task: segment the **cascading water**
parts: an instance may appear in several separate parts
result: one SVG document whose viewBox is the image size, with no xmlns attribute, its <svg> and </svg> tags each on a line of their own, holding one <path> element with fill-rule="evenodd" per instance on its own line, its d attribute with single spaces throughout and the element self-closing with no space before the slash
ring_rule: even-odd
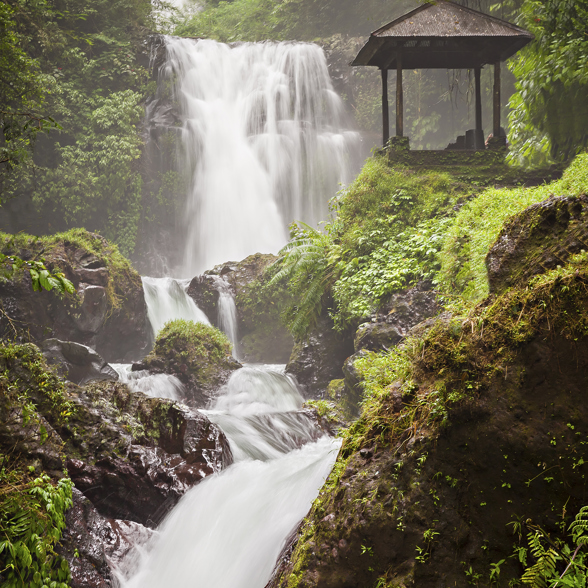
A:
<svg viewBox="0 0 588 588">
<path fill-rule="evenodd" d="M 147 545 L 139 550 L 141 555 L 127 559 L 117 572 L 122 588 L 263 588 L 269 579 L 274 565 L 286 540 L 301 519 L 306 514 L 336 459 L 340 441 L 325 436 L 305 413 L 298 411 L 302 404 L 302 398 L 291 381 L 274 366 L 252 366 L 236 371 L 214 409 L 205 413 L 227 434 L 236 462 L 226 470 L 204 480 L 184 496 Z"/>
<path fill-rule="evenodd" d="M 167 60 L 160 70 L 160 94 L 172 87 L 173 99 L 183 123 L 181 129 L 173 127 L 179 139 L 178 151 L 185 156 L 179 163 L 182 173 L 188 174 L 189 191 L 187 196 L 185 254 L 182 271 L 184 276 L 193 276 L 220 263 L 242 259 L 255 252 L 275 253 L 287 242 L 288 224 L 297 219 L 315 225 L 327 216 L 327 201 L 337 192 L 339 183 L 350 181 L 359 157 L 360 135 L 346 129 L 342 102 L 333 89 L 323 51 L 317 45 L 301 43 L 248 43 L 230 46 L 209 40 L 195 40 L 166 37 Z"/>
<path fill-rule="evenodd" d="M 148 316 L 155 336 L 162 329 L 167 322 L 177 319 L 191 320 L 197 322 L 210 323 L 203 311 L 199 309 L 193 300 L 186 291 L 189 284 L 189 280 L 178 280 L 171 278 L 160 278 L 142 277 Z"/>
<path fill-rule="evenodd" d="M 183 396 L 184 386 L 180 380 L 174 376 L 169 374 L 151 374 L 147 370 L 131 371 L 131 364 L 110 364 L 118 374 L 120 382 L 126 384 L 133 392 L 142 392 L 152 397 L 166 398 L 173 400 L 180 400 Z"/>
<path fill-rule="evenodd" d="M 221 277 L 217 276 L 213 276 L 214 280 L 214 286 L 219 293 L 218 308 L 218 323 L 219 327 L 227 336 L 233 345 L 233 357 L 239 360 L 238 339 L 238 334 L 237 311 L 235 300 L 229 284 Z"/>
</svg>

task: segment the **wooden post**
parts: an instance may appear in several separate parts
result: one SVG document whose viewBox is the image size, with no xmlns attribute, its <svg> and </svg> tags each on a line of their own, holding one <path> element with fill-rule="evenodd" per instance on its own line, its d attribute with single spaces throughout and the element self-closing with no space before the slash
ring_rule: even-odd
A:
<svg viewBox="0 0 588 588">
<path fill-rule="evenodd" d="M 388 142 L 389 138 L 389 113 L 388 90 L 388 71 L 385 67 L 381 69 L 382 85 L 382 110 L 383 132 L 383 146 L 385 147 Z"/>
<path fill-rule="evenodd" d="M 482 115 L 481 92 L 481 68 L 477 66 L 474 70 L 475 74 L 475 149 L 484 149 L 484 140 L 482 126 Z"/>
<path fill-rule="evenodd" d="M 500 137 L 501 100 L 501 74 L 500 63 L 498 60 L 494 65 L 494 75 L 493 98 L 493 137 Z"/>
<path fill-rule="evenodd" d="M 399 52 L 396 59 L 397 64 L 396 97 L 396 136 L 403 137 L 403 95 L 402 62 L 401 53 Z"/>
</svg>

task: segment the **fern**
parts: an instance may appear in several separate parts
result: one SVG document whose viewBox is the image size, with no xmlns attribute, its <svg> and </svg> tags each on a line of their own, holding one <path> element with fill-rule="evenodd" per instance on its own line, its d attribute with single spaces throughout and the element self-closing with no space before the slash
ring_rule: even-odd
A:
<svg viewBox="0 0 588 588">
<path fill-rule="evenodd" d="M 542 533 L 537 531 L 528 533 L 528 541 L 530 550 L 533 556 L 536 560 L 536 563 L 527 569 L 521 579 L 522 583 L 530 586 L 533 588 L 546 588 L 548 580 L 552 578 L 556 569 L 556 564 L 561 558 L 557 552 L 551 547 L 546 549 L 542 543 Z"/>
<path fill-rule="evenodd" d="M 339 250 L 332 240 L 329 234 L 324 234 L 304 223 L 300 223 L 291 227 L 291 241 L 281 250 L 279 259 L 275 262 L 279 269 L 268 284 L 267 289 L 286 281 L 295 302 L 285 309 L 284 316 L 287 327 L 296 338 L 304 338 L 316 324 L 338 274 Z"/>
</svg>

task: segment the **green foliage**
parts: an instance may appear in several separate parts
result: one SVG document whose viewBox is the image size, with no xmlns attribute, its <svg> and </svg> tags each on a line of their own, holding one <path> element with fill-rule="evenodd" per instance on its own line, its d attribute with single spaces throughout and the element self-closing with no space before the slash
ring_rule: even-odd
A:
<svg viewBox="0 0 588 588">
<path fill-rule="evenodd" d="M 29 159 L 33 150 L 37 133 L 60 127 L 53 119 L 43 114 L 44 101 L 48 90 L 36 61 L 29 56 L 20 46 L 22 39 L 15 20 L 16 8 L 8 3 L 2 2 L 0 8 L 0 193 L 5 174 L 20 164 Z"/>
<path fill-rule="evenodd" d="M 517 79 L 516 85 L 517 91 L 511 99 L 510 130 L 509 134 L 511 145 L 510 159 L 520 164 L 537 165 L 545 163 L 550 155 L 559 160 L 567 159 L 588 143 L 588 104 L 586 97 L 588 90 L 588 68 L 585 61 L 588 50 L 588 7 L 586 3 L 567 0 L 552 0 L 545 2 L 534 0 L 524 0 L 519 21 L 535 35 L 535 40 L 518 54 L 511 62 L 511 69 Z"/>
<path fill-rule="evenodd" d="M 225 1 L 207 0 L 203 11 L 195 13 L 175 28 L 175 33 L 181 36 L 200 36 L 226 42 L 238 41 L 283 40 L 309 40 L 334 34 L 365 34 L 383 24 L 390 15 L 390 8 L 388 3 L 382 0 L 367 0 L 360 4 L 351 0 L 239 0 Z M 400 3 L 403 8 L 410 4 L 404 1 Z"/>
<path fill-rule="evenodd" d="M 55 588 L 68 588 L 70 577 L 69 567 L 66 561 L 54 552 L 54 548 L 65 526 L 65 511 L 72 506 L 72 481 L 64 477 L 55 484 L 45 473 L 33 479 L 27 471 L 9 465 L 7 456 L 2 454 L 0 474 L 0 578 L 5 588 L 40 588 L 48 586 Z"/>
<path fill-rule="evenodd" d="M 520 212 L 532 204 L 542 201 L 553 195 L 576 195 L 588 193 L 588 154 L 580 154 L 566 171 L 561 179 L 548 184 L 534 188 L 488 189 L 464 205 L 448 227 L 440 256 L 441 268 L 438 280 L 443 289 L 448 293 L 459 293 L 468 301 L 477 301 L 488 295 L 488 281 L 485 260 L 487 253 L 499 234 L 505 222 L 512 216 Z"/>
<path fill-rule="evenodd" d="M 310 330 L 323 310 L 329 308 L 337 329 L 342 330 L 366 317 L 393 293 L 423 279 L 433 278 L 438 268 L 438 254 L 455 205 L 472 188 L 456 182 L 448 174 L 431 172 L 419 176 L 402 166 L 391 168 L 384 157 L 374 157 L 368 160 L 356 180 L 331 202 L 338 216 L 320 231 L 304 226 L 294 228 L 292 241 L 280 252 L 279 270 L 268 286 L 286 281 L 294 303 L 285 312 L 286 324 L 295 336 L 302 337 Z"/>
<path fill-rule="evenodd" d="M 570 536 L 568 542 L 557 538 L 553 539 L 542 529 L 533 525 L 527 536 L 528 548 L 534 560 L 534 564 L 527 566 L 521 578 L 522 583 L 533 588 L 556 588 L 557 586 L 573 588 L 585 588 L 588 575 L 588 558 L 582 550 L 588 542 L 588 506 L 583 506 L 569 526 Z"/>
<path fill-rule="evenodd" d="M 46 267 L 43 261 L 26 261 L 15 255 L 6 255 L 0 252 L 0 275 L 7 279 L 12 279 L 18 271 L 24 268 L 28 271 L 31 279 L 34 292 L 44 290 L 50 291 L 54 289 L 61 294 L 67 293 L 71 294 L 75 294 L 75 289 L 72 283 L 65 276 L 61 271 L 56 270 L 50 271 Z"/>
<path fill-rule="evenodd" d="M 0 346 L 0 396 L 5 403 L 17 407 L 21 410 L 18 417 L 23 427 L 32 421 L 37 425 L 42 426 L 37 413 L 39 409 L 54 424 L 61 424 L 67 422 L 74 410 L 74 404 L 68 399 L 64 382 L 53 371 L 48 368 L 44 358 L 37 347 L 32 344 L 19 345 L 4 343 Z"/>
<path fill-rule="evenodd" d="M 288 328 L 295 337 L 304 337 L 315 324 L 326 302 L 326 298 L 335 278 L 335 268 L 339 260 L 338 249 L 333 243 L 328 233 L 322 233 L 303 223 L 291 226 L 291 241 L 281 250 L 278 262 L 278 270 L 268 284 L 268 289 L 286 280 L 292 301 L 284 311 L 285 321 Z"/>
<path fill-rule="evenodd" d="M 146 213 L 142 204 L 142 181 L 138 160 L 141 154 L 142 139 L 136 128 L 143 115 L 142 103 L 148 90 L 148 71 L 138 63 L 145 51 L 142 45 L 147 26 L 154 25 L 152 4 L 147 0 L 93 0 L 69 0 L 66 9 L 56 0 L 10 0 L 10 10 L 2 4 L 6 29 L 13 32 L 6 39 L 7 56 L 18 53 L 25 61 L 19 65 L 26 79 L 18 82 L 18 91 L 23 94 L 28 80 L 36 92 L 23 120 L 26 124 L 9 131 L 14 151 L 23 142 L 30 153 L 34 147 L 31 133 L 53 126 L 56 130 L 49 135 L 37 138 L 33 158 L 18 155 L 19 165 L 11 165 L 11 172 L 4 175 L 0 188 L 4 202 L 23 196 L 32 199 L 33 208 L 26 218 L 15 216 L 29 231 L 31 226 L 39 233 L 81 226 L 100 231 L 119 245 L 127 256 L 135 249 L 139 224 Z"/>
</svg>

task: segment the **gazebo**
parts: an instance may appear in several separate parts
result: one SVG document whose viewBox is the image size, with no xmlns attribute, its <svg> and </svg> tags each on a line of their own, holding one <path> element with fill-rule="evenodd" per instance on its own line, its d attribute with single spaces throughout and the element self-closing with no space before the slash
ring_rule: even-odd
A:
<svg viewBox="0 0 588 588">
<path fill-rule="evenodd" d="M 439 0 L 434 3 L 427 3 L 374 31 L 351 64 L 353 66 L 374 66 L 380 68 L 382 83 L 383 143 L 387 145 L 389 138 L 388 76 L 388 70 L 396 70 L 396 137 L 404 137 L 402 69 L 473 69 L 475 74 L 475 128 L 470 147 L 476 149 L 484 149 L 484 136 L 482 128 L 481 85 L 481 70 L 484 65 L 494 64 L 493 109 L 493 137 L 500 137 L 500 63 L 513 55 L 533 39 L 533 35 L 524 29 L 505 21 L 446 0 Z"/>
</svg>

